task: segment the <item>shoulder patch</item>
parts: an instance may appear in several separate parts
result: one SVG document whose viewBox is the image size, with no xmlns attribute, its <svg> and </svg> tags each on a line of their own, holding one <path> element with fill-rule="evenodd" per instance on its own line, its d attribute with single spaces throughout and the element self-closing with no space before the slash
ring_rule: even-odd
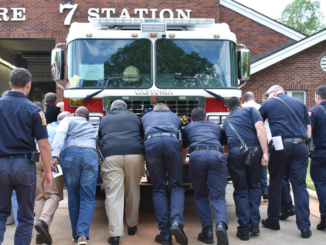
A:
<svg viewBox="0 0 326 245">
<path fill-rule="evenodd" d="M 45 116 L 43 112 L 44 111 L 39 111 L 38 113 L 41 119 L 43 127 L 44 126 L 48 125 L 47 124 Z"/>
</svg>

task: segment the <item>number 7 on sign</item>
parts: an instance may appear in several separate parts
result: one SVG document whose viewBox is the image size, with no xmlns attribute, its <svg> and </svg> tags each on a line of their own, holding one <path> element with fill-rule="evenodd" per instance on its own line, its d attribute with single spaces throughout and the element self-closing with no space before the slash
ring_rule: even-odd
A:
<svg viewBox="0 0 326 245">
<path fill-rule="evenodd" d="M 68 27 L 71 23 L 72 18 L 78 6 L 78 4 L 73 4 L 75 5 L 69 4 L 60 4 L 60 13 L 63 13 L 63 10 L 66 9 L 71 9 L 71 10 L 67 16 L 66 17 L 64 23 L 64 25 L 68 25 Z"/>
</svg>

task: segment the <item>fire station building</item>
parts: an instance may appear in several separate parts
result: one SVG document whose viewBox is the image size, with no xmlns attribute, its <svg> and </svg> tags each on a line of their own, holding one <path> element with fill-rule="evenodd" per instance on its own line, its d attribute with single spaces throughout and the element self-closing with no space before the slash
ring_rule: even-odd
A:
<svg viewBox="0 0 326 245">
<path fill-rule="evenodd" d="M 315 89 L 321 85 L 326 85 L 326 29 L 311 36 L 307 36 L 233 0 L 166 0 L 162 1 L 122 0 L 111 1 L 99 0 L 95 1 L 69 0 L 19 0 L 15 1 L 3 0 L 0 4 L 0 94 L 4 91 L 10 89 L 8 83 L 11 70 L 17 67 L 25 67 L 32 73 L 33 81 L 32 89 L 29 98 L 33 101 L 42 101 L 46 92 L 56 92 L 60 101 L 63 101 L 63 90 L 54 83 L 51 78 L 51 50 L 59 43 L 65 43 L 71 23 L 76 22 L 87 22 L 92 18 L 190 18 L 212 18 L 217 23 L 227 23 L 232 31 L 236 35 L 238 44 L 245 44 L 251 52 L 251 78 L 243 88 L 242 92 L 253 91 L 258 102 L 261 102 L 261 96 L 271 85 L 278 84 L 284 87 L 288 95 L 300 99 L 310 108 L 315 107 L 314 96 Z M 60 83 L 65 86 L 66 79 Z"/>
</svg>

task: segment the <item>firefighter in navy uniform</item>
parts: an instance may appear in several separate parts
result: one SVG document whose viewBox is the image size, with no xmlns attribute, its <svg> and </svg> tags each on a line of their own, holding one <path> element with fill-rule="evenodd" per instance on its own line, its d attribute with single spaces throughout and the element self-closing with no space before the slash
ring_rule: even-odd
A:
<svg viewBox="0 0 326 245">
<path fill-rule="evenodd" d="M 37 141 L 44 164 L 45 170 L 43 177 L 43 183 L 46 179 L 45 188 L 49 188 L 52 182 L 51 163 L 51 147 L 48 138 L 45 116 L 39 107 L 26 98 L 31 88 L 31 74 L 25 69 L 21 68 L 17 68 L 11 72 L 10 79 L 10 85 L 12 89 L 6 96 L 0 99 L 0 133 L 1 137 L 0 142 L 0 185 L 1 189 L 0 196 L 0 244 L 2 244 L 4 238 L 5 226 L 7 218 L 11 213 L 11 196 L 14 189 L 16 191 L 18 202 L 18 224 L 15 235 L 15 245 L 29 245 L 31 242 L 34 219 L 34 207 L 36 188 L 36 162 L 39 158 L 38 154 L 33 154 L 36 150 L 35 138 Z"/>
<path fill-rule="evenodd" d="M 154 111 L 145 114 L 142 119 L 142 123 L 145 134 L 145 141 L 144 145 L 146 160 L 146 164 L 152 184 L 152 193 L 156 217 L 159 222 L 159 230 L 162 232 L 156 236 L 155 241 L 160 244 L 168 245 L 172 245 L 172 239 L 171 234 L 175 236 L 177 243 L 184 245 L 188 244 L 188 239 L 183 230 L 185 222 L 183 217 L 184 203 L 184 189 L 182 185 L 183 177 L 182 145 L 179 139 L 179 130 L 181 130 L 181 124 L 180 120 L 176 114 L 172 113 L 166 105 L 161 102 L 154 106 Z M 167 178 L 169 192 L 171 196 L 170 201 L 171 211 L 169 205 L 166 186 Z M 168 175 L 166 178 L 166 172 Z"/>
<path fill-rule="evenodd" d="M 274 85 L 267 91 L 268 99 L 261 107 L 259 111 L 264 120 L 268 119 L 271 131 L 273 137 L 281 136 L 279 151 L 274 149 L 278 138 L 273 139 L 274 148 L 271 151 L 268 167 L 270 176 L 270 183 L 268 191 L 269 202 L 268 207 L 268 218 L 262 220 L 262 225 L 267 228 L 275 230 L 280 230 L 279 221 L 280 217 L 282 178 L 286 170 L 290 178 L 293 189 L 296 211 L 296 223 L 301 233 L 302 238 L 309 238 L 311 235 L 309 215 L 310 215 L 309 204 L 309 195 L 306 186 L 306 178 L 308 163 L 308 151 L 306 143 L 307 138 L 311 136 L 311 123 L 306 106 L 299 100 L 286 95 L 282 87 L 278 85 Z"/>
<path fill-rule="evenodd" d="M 252 107 L 240 108 L 240 100 L 236 97 L 231 97 L 227 103 L 230 114 L 224 122 L 223 127 L 221 141 L 223 145 L 228 145 L 229 152 L 228 163 L 228 169 L 235 189 L 233 195 L 236 207 L 236 214 L 239 224 L 237 233 L 237 237 L 245 241 L 249 240 L 249 233 L 255 234 L 260 233 L 259 227 L 260 219 L 260 214 L 259 210 L 261 202 L 261 193 L 260 178 L 262 166 L 266 166 L 268 159 L 268 153 L 267 138 L 263 120 L 256 109 Z M 251 151 L 255 152 L 251 163 L 246 161 Z"/>
<path fill-rule="evenodd" d="M 208 244 L 214 243 L 213 238 L 213 224 L 211 215 L 210 202 L 211 204 L 215 218 L 216 228 L 216 234 L 218 241 L 217 245 L 228 245 L 228 239 L 226 230 L 228 226 L 227 209 L 225 198 L 225 191 L 227 183 L 227 171 L 226 162 L 227 154 L 223 154 L 223 149 L 220 142 L 221 128 L 218 124 L 212 122 L 206 121 L 206 111 L 202 108 L 194 108 L 191 114 L 192 122 L 185 127 L 183 135 L 183 148 L 187 148 L 190 143 L 190 153 L 189 176 L 193 186 L 197 210 L 200 217 L 202 227 L 202 231 L 198 236 L 198 240 Z M 183 151 L 184 155 L 184 163 L 187 155 L 186 151 Z"/>
<path fill-rule="evenodd" d="M 309 111 L 311 121 L 312 131 L 312 137 L 314 141 L 315 151 L 311 153 L 311 162 L 310 171 L 311 177 L 315 185 L 316 190 L 319 201 L 319 207 L 321 218 L 321 222 L 317 226 L 317 230 L 324 230 L 326 227 L 326 86 L 321 86 L 317 88 L 315 98 L 316 103 L 318 106 L 314 108 Z"/>
</svg>

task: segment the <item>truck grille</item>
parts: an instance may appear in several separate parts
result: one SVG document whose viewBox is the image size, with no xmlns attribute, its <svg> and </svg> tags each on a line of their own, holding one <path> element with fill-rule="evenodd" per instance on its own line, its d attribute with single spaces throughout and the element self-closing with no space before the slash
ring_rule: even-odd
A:
<svg viewBox="0 0 326 245">
<path fill-rule="evenodd" d="M 172 112 L 176 113 L 179 117 L 184 127 L 187 124 L 191 121 L 191 111 L 195 108 L 199 106 L 198 101 L 194 100 L 184 101 L 186 100 L 178 101 L 174 101 L 170 100 L 162 101 L 162 100 L 158 102 L 167 104 Z M 150 101 L 124 101 L 128 104 L 128 109 L 131 109 L 135 114 L 141 118 L 142 116 L 148 112 L 152 111 L 154 106 Z M 112 103 L 114 101 L 111 101 L 111 105 Z"/>
</svg>

